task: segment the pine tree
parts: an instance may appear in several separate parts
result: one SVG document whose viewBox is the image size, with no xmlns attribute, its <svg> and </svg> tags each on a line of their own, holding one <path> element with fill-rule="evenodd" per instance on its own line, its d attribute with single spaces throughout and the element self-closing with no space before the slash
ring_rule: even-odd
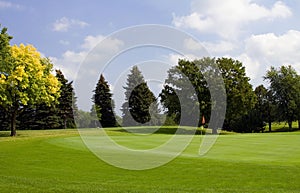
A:
<svg viewBox="0 0 300 193">
<path fill-rule="evenodd" d="M 63 128 L 74 128 L 75 126 L 74 116 L 73 112 L 74 102 L 73 104 L 74 98 L 74 94 L 75 96 L 74 90 L 72 85 L 73 81 L 69 82 L 68 81 L 60 70 L 56 70 L 56 76 L 59 81 L 60 81 L 61 85 L 60 96 L 58 99 L 59 103 L 57 106 L 57 111 L 58 115 L 60 118 L 60 127 Z"/>
<path fill-rule="evenodd" d="M 128 76 L 127 81 L 127 85 L 123 88 L 127 91 L 125 91 L 125 102 L 122 106 L 123 120 L 123 126 L 135 126 L 147 123 L 151 125 L 150 119 L 151 121 L 151 114 L 153 115 L 158 114 L 157 101 L 154 95 L 150 90 L 142 74 L 139 70 L 137 66 L 134 66 L 130 72 L 132 72 Z"/>
<path fill-rule="evenodd" d="M 108 83 L 105 79 L 102 73 L 94 91 L 93 100 L 95 107 L 96 112 L 102 127 L 115 127 L 116 125 L 116 120 L 114 114 L 113 107 L 114 109 L 114 104 L 112 98 L 112 94 L 110 93 L 110 89 Z"/>
</svg>

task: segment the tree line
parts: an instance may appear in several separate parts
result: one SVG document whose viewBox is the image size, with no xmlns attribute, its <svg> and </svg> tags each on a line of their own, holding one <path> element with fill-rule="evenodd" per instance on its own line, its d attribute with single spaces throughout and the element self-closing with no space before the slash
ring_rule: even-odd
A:
<svg viewBox="0 0 300 193">
<path fill-rule="evenodd" d="M 300 130 L 300 77 L 292 66 L 283 66 L 279 68 L 271 67 L 266 73 L 264 78 L 268 87 L 261 85 L 254 89 L 250 83 L 250 78 L 246 76 L 245 68 L 240 61 L 229 58 L 214 58 L 206 57 L 192 61 L 180 59 L 177 65 L 168 70 L 168 75 L 162 90 L 157 98 L 148 86 L 140 70 L 135 66 L 130 70 L 125 87 L 125 101 L 121 107 L 122 117 L 116 116 L 114 111 L 115 106 L 109 84 L 101 73 L 92 97 L 93 105 L 90 112 L 85 112 L 77 108 L 75 93 L 72 85 L 72 81 L 68 81 L 60 70 L 56 70 L 53 76 L 53 65 L 49 59 L 41 57 L 37 49 L 30 45 L 11 46 L 9 41 L 13 38 L 7 33 L 7 28 L 2 28 L 0 38 L 0 130 L 10 129 L 12 136 L 16 135 L 16 129 L 50 129 L 83 127 L 109 127 L 155 125 L 178 125 L 182 116 L 192 117 L 196 110 L 200 110 L 200 117 L 205 117 L 206 123 L 210 121 L 211 108 L 217 108 L 211 98 L 209 87 L 206 77 L 211 76 L 222 76 L 226 92 L 226 101 L 222 101 L 227 104 L 225 119 L 223 125 L 224 130 L 239 132 L 260 132 L 267 124 L 271 132 L 271 123 L 275 121 L 286 121 L 291 131 L 293 121 L 298 121 Z M 178 93 L 186 98 L 184 105 L 180 103 Z M 188 92 L 186 88 L 191 84 L 196 92 Z M 187 120 L 180 124 L 190 125 L 191 121 Z M 163 108 L 162 113 L 159 107 L 159 101 Z M 198 126 L 203 124 L 199 118 Z M 217 70 L 210 66 L 218 66 Z M 213 77 L 209 79 L 213 82 Z M 216 133 L 216 128 L 212 128 Z"/>
<path fill-rule="evenodd" d="M 210 121 L 210 116 L 214 101 L 211 100 L 210 91 L 205 75 L 212 74 L 210 71 L 214 70 L 213 75 L 220 75 L 223 79 L 226 92 L 226 114 L 222 129 L 229 131 L 242 132 L 257 132 L 264 131 L 266 125 L 268 125 L 269 131 L 272 132 L 272 122 L 276 121 L 280 122 L 284 121 L 288 122 L 289 130 L 292 130 L 292 121 L 298 121 L 298 129 L 300 129 L 300 78 L 295 69 L 290 66 L 282 66 L 278 68 L 271 67 L 265 74 L 264 79 L 269 86 L 259 85 L 254 90 L 250 82 L 250 78 L 246 76 L 245 68 L 240 61 L 229 58 L 211 58 L 207 57 L 192 61 L 180 59 L 177 65 L 173 67 L 168 71 L 168 75 L 163 88 L 157 99 L 147 85 L 141 72 L 135 65 L 128 76 L 125 88 L 125 102 L 122 106 L 122 114 L 123 126 L 152 125 L 178 125 L 183 114 L 188 117 L 193 117 L 194 109 L 197 108 L 200 112 L 200 117 L 205 117 L 207 123 Z M 108 84 L 102 74 L 93 95 L 99 121 L 104 126 L 117 126 L 113 113 L 114 105 Z M 158 107 L 159 99 L 163 107 L 166 118 L 164 123 Z M 178 93 L 186 98 L 185 103 L 180 105 Z M 188 83 L 192 85 L 196 93 L 187 92 Z M 112 125 L 107 125 L 106 120 L 111 120 Z M 192 122 L 188 120 L 182 125 L 188 125 Z M 101 121 L 102 114 L 111 118 L 105 118 Z M 198 126 L 202 124 L 202 119 L 199 119 Z M 218 69 L 211 68 L 212 65 L 218 67 Z"/>
</svg>

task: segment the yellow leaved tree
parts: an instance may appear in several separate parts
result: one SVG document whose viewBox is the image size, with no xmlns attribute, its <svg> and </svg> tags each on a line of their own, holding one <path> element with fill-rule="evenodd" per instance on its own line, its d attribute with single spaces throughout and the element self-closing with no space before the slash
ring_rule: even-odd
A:
<svg viewBox="0 0 300 193">
<path fill-rule="evenodd" d="M 49 59 L 41 57 L 41 56 L 37 49 L 31 45 L 26 45 L 21 44 L 20 46 L 15 45 L 13 46 L 8 46 L 8 53 L 5 58 L 3 56 L 0 65 L 0 104 L 10 115 L 11 136 L 16 136 L 16 116 L 22 111 L 23 107 L 29 105 L 33 106 L 41 103 L 45 103 L 47 104 L 56 103 L 60 93 L 60 83 L 56 77 L 50 72 L 53 70 L 53 66 L 49 60 Z"/>
</svg>

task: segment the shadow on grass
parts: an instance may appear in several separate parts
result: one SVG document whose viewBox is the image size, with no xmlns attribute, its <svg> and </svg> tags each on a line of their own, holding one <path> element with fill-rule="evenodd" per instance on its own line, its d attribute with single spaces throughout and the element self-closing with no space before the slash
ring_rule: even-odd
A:
<svg viewBox="0 0 300 193">
<path fill-rule="evenodd" d="M 140 134 L 173 134 L 190 135 L 203 135 L 205 134 L 205 130 L 196 129 L 191 127 L 192 128 L 185 128 L 179 127 L 173 126 L 175 127 L 160 127 L 162 128 L 156 127 L 129 127 L 125 129 L 121 128 L 114 131 L 123 132 Z"/>
</svg>

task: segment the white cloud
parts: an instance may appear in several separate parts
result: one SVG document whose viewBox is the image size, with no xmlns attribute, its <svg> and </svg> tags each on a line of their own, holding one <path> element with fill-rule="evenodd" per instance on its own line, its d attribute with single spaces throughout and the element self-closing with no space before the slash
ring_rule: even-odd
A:
<svg viewBox="0 0 300 193">
<path fill-rule="evenodd" d="M 93 48 L 105 38 L 105 36 L 101 35 L 97 35 L 99 36 L 89 36 L 85 37 L 84 42 L 81 46 L 83 49 L 89 50 Z"/>
<path fill-rule="evenodd" d="M 74 19 L 70 19 L 66 17 L 62 17 L 62 18 L 57 20 L 53 23 L 53 27 L 52 30 L 54 31 L 63 32 L 67 32 L 70 28 L 75 27 L 83 28 L 89 25 L 89 24 L 83 21 L 78 20 Z"/>
<path fill-rule="evenodd" d="M 282 1 L 278 1 L 273 4 L 271 8 L 266 7 L 258 4 L 250 0 L 225 0 L 227 1 L 214 0 L 206 1 L 196 0 L 192 2 L 191 9 L 191 14 L 184 16 L 177 16 L 173 15 L 173 24 L 177 27 L 194 29 L 200 32 L 209 33 L 214 33 L 224 38 L 231 39 L 239 34 L 243 26 L 250 22 L 252 22 L 264 19 L 271 20 L 279 18 L 286 18 L 292 15 L 290 8 L 286 6 Z"/>
<path fill-rule="evenodd" d="M 167 63 L 171 66 L 176 66 L 178 64 L 178 60 L 181 59 L 186 59 L 192 61 L 196 59 L 198 59 L 200 58 L 192 54 L 188 54 L 184 55 L 185 56 L 178 54 L 172 53 L 170 54 L 166 56 L 165 55 L 166 60 L 166 64 Z"/>
<path fill-rule="evenodd" d="M 119 50 L 122 45 L 123 47 L 123 42 L 117 39 L 113 39 L 109 38 L 106 39 L 101 35 L 97 35 L 99 36 L 89 36 L 85 37 L 85 38 L 81 46 L 80 45 L 81 50 L 77 52 L 70 50 L 65 51 L 62 55 L 62 56 L 58 58 L 56 57 L 50 57 L 50 58 L 55 65 L 55 68 L 61 69 L 62 71 L 68 79 L 73 80 L 74 80 L 81 63 L 85 60 L 87 56 L 93 48 L 95 48 L 94 55 L 93 54 L 89 56 L 89 62 L 94 63 L 101 62 L 102 58 L 108 53 L 114 52 Z M 96 47 L 98 43 L 105 39 L 104 41 L 103 41 L 100 48 Z M 92 74 L 95 71 L 91 71 Z"/>
<path fill-rule="evenodd" d="M 0 9 L 4 9 L 9 8 L 19 9 L 23 8 L 23 6 L 18 4 L 13 3 L 6 1 L 0 1 Z"/>
<path fill-rule="evenodd" d="M 299 52 L 300 48 L 300 31 L 291 30 L 282 35 L 276 35 L 272 33 L 257 35 L 253 35 L 246 40 L 246 52 L 249 56 L 267 60 L 274 65 L 282 65 L 286 64 L 297 65 L 300 61 L 300 56 Z"/>
<path fill-rule="evenodd" d="M 242 54 L 239 55 L 235 58 L 242 62 L 246 68 L 247 77 L 248 76 L 252 79 L 251 83 L 255 85 L 261 84 L 264 76 L 267 70 L 269 70 L 270 66 L 279 67 L 283 65 L 290 65 L 296 69 L 300 74 L 300 56 L 298 52 L 300 49 L 300 31 L 291 30 L 281 35 L 277 35 L 273 33 L 262 34 L 258 35 L 253 35 L 245 40 L 245 47 Z"/>
<path fill-rule="evenodd" d="M 198 42 L 191 38 L 187 38 L 189 39 L 185 39 L 183 43 L 185 45 L 183 45 L 185 49 L 194 51 L 198 51 L 203 49 L 203 46 Z"/>
<path fill-rule="evenodd" d="M 236 58 L 236 59 L 242 62 L 245 67 L 246 73 L 247 76 L 251 78 L 251 82 L 255 84 L 259 83 L 257 82 L 260 81 L 261 81 L 262 76 L 261 72 L 265 73 L 266 72 L 265 70 L 267 69 L 262 69 L 261 64 L 260 62 L 255 59 L 248 56 L 248 55 L 244 53 L 240 55 Z"/>
<path fill-rule="evenodd" d="M 220 41 L 216 43 L 206 42 L 204 42 L 202 43 L 205 48 L 207 49 L 210 54 L 218 55 L 221 54 L 227 53 L 232 51 L 237 47 L 234 43 L 227 41 Z"/>
</svg>

